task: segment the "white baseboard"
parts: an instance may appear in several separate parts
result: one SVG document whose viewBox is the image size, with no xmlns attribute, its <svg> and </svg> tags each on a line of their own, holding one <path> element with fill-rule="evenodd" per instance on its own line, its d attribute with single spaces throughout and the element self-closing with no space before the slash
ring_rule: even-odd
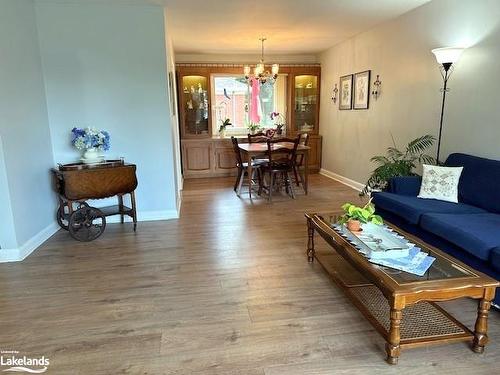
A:
<svg viewBox="0 0 500 375">
<path fill-rule="evenodd" d="M 0 249 L 0 263 L 11 262 L 16 262 L 24 260 L 27 257 L 48 239 L 60 229 L 59 225 L 55 222 L 54 222 L 34 236 L 21 246 L 17 248 L 5 249 Z M 174 209 L 173 210 L 153 211 L 149 211 L 137 212 L 138 222 L 166 220 L 175 219 L 179 218 L 179 212 Z M 106 219 L 106 223 L 120 223 L 120 218 L 119 214 Z M 126 217 L 126 221 L 132 221 L 130 217 Z"/>
<path fill-rule="evenodd" d="M 177 208 L 177 217 L 180 217 L 180 212 L 182 204 L 182 195 L 180 191 L 179 193 L 176 206 Z"/>
<path fill-rule="evenodd" d="M 356 181 L 343 176 L 325 169 L 321 168 L 319 173 L 324 176 L 330 178 L 339 182 L 356 190 L 361 192 L 363 189 L 365 185 Z"/>
<path fill-rule="evenodd" d="M 22 261 L 27 257 L 33 252 L 48 239 L 53 235 L 60 229 L 59 225 L 55 221 L 31 238 L 21 246 L 17 248 L 5 249 L 0 249 L 0 263 Z"/>
</svg>

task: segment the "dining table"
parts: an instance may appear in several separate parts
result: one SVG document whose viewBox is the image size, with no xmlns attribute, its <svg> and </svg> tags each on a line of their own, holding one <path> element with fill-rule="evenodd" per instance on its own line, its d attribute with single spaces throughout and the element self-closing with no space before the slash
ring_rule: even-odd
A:
<svg viewBox="0 0 500 375">
<path fill-rule="evenodd" d="M 248 169 L 249 197 L 252 198 L 252 184 L 253 170 L 252 161 L 253 159 L 267 155 L 268 149 L 267 143 L 261 142 L 256 142 L 254 143 L 240 143 L 238 144 L 242 158 L 242 160 L 248 162 Z M 308 185 L 309 163 L 309 153 L 310 147 L 299 143 L 296 154 L 305 156 L 303 161 L 304 169 L 303 188 L 305 194 L 308 195 Z M 278 153 L 285 149 L 292 150 L 295 144 L 291 142 L 279 142 L 271 145 L 272 151 Z"/>
</svg>

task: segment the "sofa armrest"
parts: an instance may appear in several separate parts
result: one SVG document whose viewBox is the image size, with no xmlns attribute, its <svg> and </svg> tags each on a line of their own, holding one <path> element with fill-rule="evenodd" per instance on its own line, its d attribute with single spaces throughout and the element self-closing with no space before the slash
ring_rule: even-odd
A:
<svg viewBox="0 0 500 375">
<path fill-rule="evenodd" d="M 390 180 L 388 187 L 388 191 L 399 195 L 416 196 L 419 194 L 422 178 L 419 176 L 408 176 L 404 177 L 395 177 Z"/>
</svg>

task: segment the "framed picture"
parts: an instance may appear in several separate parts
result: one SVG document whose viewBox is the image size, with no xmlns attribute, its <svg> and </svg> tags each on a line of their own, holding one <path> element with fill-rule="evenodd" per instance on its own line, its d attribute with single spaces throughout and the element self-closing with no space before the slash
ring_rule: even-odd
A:
<svg viewBox="0 0 500 375">
<path fill-rule="evenodd" d="M 354 109 L 369 109 L 370 85 L 370 70 L 366 71 L 357 73 L 354 75 L 353 106 Z"/>
<path fill-rule="evenodd" d="M 352 92 L 353 74 L 340 77 L 340 91 L 339 106 L 339 110 L 348 110 L 352 109 Z"/>
</svg>

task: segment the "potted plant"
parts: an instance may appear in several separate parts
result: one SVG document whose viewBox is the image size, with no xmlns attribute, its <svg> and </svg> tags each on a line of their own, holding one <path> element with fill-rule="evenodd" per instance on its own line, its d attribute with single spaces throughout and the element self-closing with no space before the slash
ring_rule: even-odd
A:
<svg viewBox="0 0 500 375">
<path fill-rule="evenodd" d="M 78 128 L 74 127 L 71 132 L 72 134 L 71 143 L 76 149 L 83 151 L 82 160 L 83 162 L 88 164 L 92 163 L 96 163 L 104 160 L 104 156 L 102 155 L 102 151 L 106 151 L 110 149 L 110 136 L 108 132 L 103 130 L 98 130 L 94 128 Z"/>
<path fill-rule="evenodd" d="M 250 134 L 254 134 L 258 132 L 260 128 L 260 125 L 256 123 L 250 122 L 247 127 L 250 133 Z"/>
<path fill-rule="evenodd" d="M 219 134 L 221 138 L 223 138 L 225 137 L 226 127 L 232 125 L 231 120 L 228 118 L 226 118 L 226 119 L 222 121 L 222 123 L 219 128 Z"/>
<path fill-rule="evenodd" d="M 364 207 L 359 207 L 351 203 L 346 203 L 341 207 L 344 213 L 339 220 L 339 223 L 342 224 L 347 225 L 347 228 L 351 231 L 361 231 L 361 224 L 372 223 L 378 225 L 383 225 L 383 220 L 381 216 L 375 214 L 375 206 L 371 203 L 371 199 Z"/>
<path fill-rule="evenodd" d="M 276 130 L 276 134 L 281 135 L 285 126 L 285 120 L 283 115 L 282 115 L 278 112 L 271 112 L 270 116 L 271 120 L 275 121 Z"/>
<path fill-rule="evenodd" d="M 431 156 L 426 154 L 425 151 L 434 144 L 435 137 L 431 135 L 425 135 L 409 142 L 404 151 L 399 150 L 396 146 L 394 139 L 392 139 L 394 146 L 387 149 L 386 155 L 374 156 L 370 160 L 378 165 L 372 173 L 360 195 L 365 195 L 372 191 L 382 190 L 386 188 L 391 178 L 402 176 L 412 176 L 416 175 L 415 170 L 418 165 L 423 163 L 428 164 L 435 164 L 435 159 Z"/>
</svg>

